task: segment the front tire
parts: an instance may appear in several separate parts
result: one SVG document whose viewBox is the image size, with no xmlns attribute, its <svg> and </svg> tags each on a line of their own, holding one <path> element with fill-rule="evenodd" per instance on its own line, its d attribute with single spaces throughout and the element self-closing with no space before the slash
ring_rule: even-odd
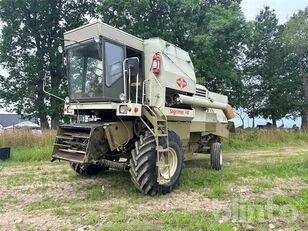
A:
<svg viewBox="0 0 308 231">
<path fill-rule="evenodd" d="M 216 143 L 212 143 L 210 149 L 210 158 L 211 168 L 217 170 L 221 170 L 222 166 L 222 150 L 221 143 L 215 142 Z"/>
<path fill-rule="evenodd" d="M 158 184 L 157 179 L 157 165 L 156 167 L 157 157 L 156 145 L 155 141 L 154 136 L 141 137 L 139 141 L 135 143 L 135 149 L 132 150 L 130 162 L 130 169 L 131 179 L 134 184 L 142 193 L 153 196 L 159 194 L 165 194 L 171 192 L 177 185 L 179 181 L 179 178 L 182 172 L 184 159 L 184 153 L 182 144 L 178 135 L 174 131 L 169 131 L 168 136 L 169 145 L 170 151 L 170 161 L 173 161 L 171 165 L 171 177 L 169 182 L 164 184 Z"/>
</svg>

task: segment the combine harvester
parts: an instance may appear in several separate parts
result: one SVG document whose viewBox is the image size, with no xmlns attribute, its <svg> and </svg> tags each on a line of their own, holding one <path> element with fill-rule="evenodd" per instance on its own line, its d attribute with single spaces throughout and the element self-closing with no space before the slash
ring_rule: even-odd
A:
<svg viewBox="0 0 308 231">
<path fill-rule="evenodd" d="M 208 91 L 205 87 L 197 84 L 193 64 L 187 52 L 159 38 L 141 39 L 103 23 L 99 22 L 73 29 L 64 34 L 68 73 L 69 95 L 65 100 L 64 115 L 70 115 L 76 123 L 66 124 L 59 127 L 52 155 L 52 160 L 63 160 L 68 161 L 73 169 L 80 174 L 90 175 L 113 168 L 129 171 L 133 183 L 141 192 L 150 195 L 170 193 L 178 183 L 183 167 L 183 161 L 191 158 L 193 153 L 210 153 L 210 162 L 213 169 L 220 170 L 222 166 L 222 153 L 221 142 L 223 137 L 228 137 L 228 121 L 234 117 L 232 108 L 228 104 L 228 97 Z"/>
</svg>

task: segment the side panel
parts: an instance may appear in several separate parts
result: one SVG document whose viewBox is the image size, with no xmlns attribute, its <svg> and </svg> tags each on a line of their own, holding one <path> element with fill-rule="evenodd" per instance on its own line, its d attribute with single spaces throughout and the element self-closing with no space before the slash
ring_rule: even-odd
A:
<svg viewBox="0 0 308 231">
<path fill-rule="evenodd" d="M 194 94 L 196 90 L 196 79 L 193 65 L 189 55 L 187 52 L 161 39 L 157 38 L 153 38 L 144 40 L 145 66 L 145 79 L 147 84 L 146 89 L 146 97 L 148 100 L 150 106 L 155 106 L 163 109 L 165 102 L 165 94 L 166 88 L 173 89 L 177 92 L 186 92 L 190 94 Z M 151 72 L 153 57 L 157 52 L 160 56 L 160 73 L 156 76 Z M 159 82 L 159 85 L 156 81 L 156 78 Z"/>
<path fill-rule="evenodd" d="M 191 121 L 195 116 L 195 112 L 194 110 L 184 109 L 175 108 L 165 107 L 164 114 L 167 116 L 168 120 L 177 121 Z"/>
<path fill-rule="evenodd" d="M 168 120 L 168 128 L 172 130 L 177 133 L 180 137 L 181 141 L 183 145 L 184 151 L 184 156 L 185 160 L 191 159 L 192 157 L 192 152 L 191 154 L 189 149 L 190 131 L 190 123 L 188 122 L 169 122 Z"/>
<path fill-rule="evenodd" d="M 131 121 L 124 121 L 123 123 L 121 122 L 114 122 L 105 127 L 104 128 L 108 142 L 110 150 L 113 151 L 119 147 L 120 146 L 126 144 L 124 143 L 128 143 L 133 136 L 133 126 Z"/>
<path fill-rule="evenodd" d="M 223 137 L 227 138 L 229 134 L 229 132 L 226 126 L 227 126 L 227 121 L 226 119 L 222 121 L 218 120 L 223 118 L 221 110 L 217 110 L 209 109 L 206 110 L 201 108 L 196 108 L 195 111 L 195 116 L 191 123 L 190 128 L 190 132 L 201 132 L 202 136 L 210 134 L 212 134 Z"/>
</svg>

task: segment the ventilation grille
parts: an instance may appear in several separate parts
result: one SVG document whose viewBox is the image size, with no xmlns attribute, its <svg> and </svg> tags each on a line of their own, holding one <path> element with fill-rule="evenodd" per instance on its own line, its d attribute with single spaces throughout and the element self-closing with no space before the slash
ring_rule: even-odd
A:
<svg viewBox="0 0 308 231">
<path fill-rule="evenodd" d="M 196 91 L 196 95 L 202 97 L 207 97 L 207 91 L 204 89 L 197 88 Z"/>
</svg>

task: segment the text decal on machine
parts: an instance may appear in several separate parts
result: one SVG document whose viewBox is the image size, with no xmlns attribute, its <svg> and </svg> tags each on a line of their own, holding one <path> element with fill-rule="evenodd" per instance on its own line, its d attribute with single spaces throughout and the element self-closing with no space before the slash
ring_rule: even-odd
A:
<svg viewBox="0 0 308 231">
<path fill-rule="evenodd" d="M 187 85 L 187 83 L 185 79 L 183 78 L 178 78 L 176 81 L 177 85 L 182 89 L 186 87 Z"/>
<path fill-rule="evenodd" d="M 188 110 L 174 109 L 169 109 L 169 113 L 175 116 L 178 115 L 183 115 L 181 116 L 189 115 L 189 111 Z"/>
</svg>

